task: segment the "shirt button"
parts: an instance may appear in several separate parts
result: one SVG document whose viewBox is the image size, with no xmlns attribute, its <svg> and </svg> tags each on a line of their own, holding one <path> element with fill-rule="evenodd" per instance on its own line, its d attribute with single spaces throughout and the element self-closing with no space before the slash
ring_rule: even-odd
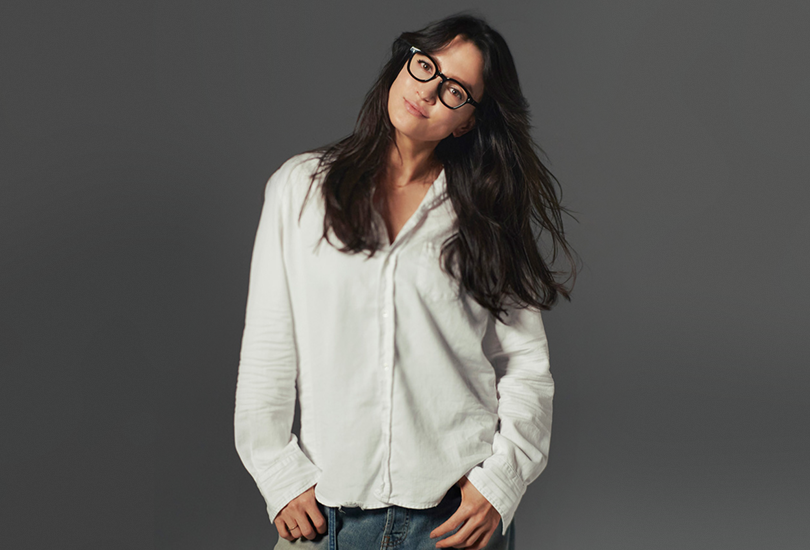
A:
<svg viewBox="0 0 810 550">
<path fill-rule="evenodd" d="M 388 311 L 384 309 L 383 312 L 383 317 L 388 317 Z"/>
</svg>

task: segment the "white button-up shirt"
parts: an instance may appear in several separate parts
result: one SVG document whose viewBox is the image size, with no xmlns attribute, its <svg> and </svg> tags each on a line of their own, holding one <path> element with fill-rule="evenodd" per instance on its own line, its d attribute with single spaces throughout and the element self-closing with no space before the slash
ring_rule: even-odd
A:
<svg viewBox="0 0 810 550">
<path fill-rule="evenodd" d="M 323 232 L 324 208 L 318 178 L 299 223 L 298 218 L 318 157 L 312 153 L 293 156 L 269 178 L 252 257 L 246 315 L 236 391 L 235 440 L 237 451 L 266 501 L 270 520 L 290 501 L 315 484 L 315 498 L 326 506 L 357 506 L 367 509 L 396 505 L 416 509 L 437 506 L 449 488 L 465 475 L 500 514 L 505 532 L 526 489 L 547 465 L 554 385 L 549 369 L 547 342 L 539 310 L 511 307 L 502 324 L 468 295 L 458 296 L 459 284 L 439 267 L 440 244 L 454 232 L 455 212 L 447 195 L 444 170 L 435 180 L 419 206 L 390 245 L 382 215 L 374 219 L 386 246 L 372 256 L 342 253 L 325 241 L 315 246 Z M 296 396 L 300 407 L 300 438 L 291 432 Z"/>
</svg>

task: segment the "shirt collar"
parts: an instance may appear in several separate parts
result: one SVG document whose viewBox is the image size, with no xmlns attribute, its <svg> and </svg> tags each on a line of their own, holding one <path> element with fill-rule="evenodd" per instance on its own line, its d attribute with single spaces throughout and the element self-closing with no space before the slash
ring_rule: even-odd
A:
<svg viewBox="0 0 810 550">
<path fill-rule="evenodd" d="M 447 197 L 446 172 L 444 166 L 440 173 L 428 191 L 428 195 L 425 201 L 425 209 L 430 209 L 434 208 L 443 202 Z"/>
</svg>

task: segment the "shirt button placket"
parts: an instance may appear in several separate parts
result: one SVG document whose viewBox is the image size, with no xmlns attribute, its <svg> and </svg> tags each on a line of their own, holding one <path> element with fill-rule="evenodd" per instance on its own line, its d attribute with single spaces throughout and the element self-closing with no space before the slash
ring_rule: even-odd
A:
<svg viewBox="0 0 810 550">
<path fill-rule="evenodd" d="M 383 384 L 382 391 L 383 400 L 381 417 L 384 446 L 383 452 L 384 460 L 383 477 L 381 489 L 384 498 L 390 497 L 391 487 L 391 478 L 390 469 L 392 433 L 391 434 L 392 413 L 394 342 L 394 274 L 398 255 L 393 251 L 384 263 L 382 287 L 382 317 L 381 328 L 382 352 L 381 357 L 383 370 L 382 375 Z"/>
</svg>

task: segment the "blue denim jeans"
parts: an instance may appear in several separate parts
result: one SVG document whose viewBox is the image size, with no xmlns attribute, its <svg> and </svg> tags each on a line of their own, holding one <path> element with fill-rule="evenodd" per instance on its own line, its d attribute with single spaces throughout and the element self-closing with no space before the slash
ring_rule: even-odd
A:
<svg viewBox="0 0 810 550">
<path fill-rule="evenodd" d="M 433 540 L 429 535 L 437 527 L 444 523 L 458 508 L 461 502 L 461 491 L 455 484 L 436 507 L 425 509 L 412 509 L 395 506 L 377 509 L 365 510 L 358 507 L 330 507 L 317 503 L 327 522 L 327 532 L 311 540 L 300 538 L 291 542 L 280 537 L 274 550 L 384 550 L 388 549 L 405 550 L 435 550 L 437 541 L 452 535 L 456 530 Z M 514 550 L 514 520 L 508 528 L 506 534 L 502 534 L 502 523 L 499 524 L 484 550 Z"/>
</svg>

